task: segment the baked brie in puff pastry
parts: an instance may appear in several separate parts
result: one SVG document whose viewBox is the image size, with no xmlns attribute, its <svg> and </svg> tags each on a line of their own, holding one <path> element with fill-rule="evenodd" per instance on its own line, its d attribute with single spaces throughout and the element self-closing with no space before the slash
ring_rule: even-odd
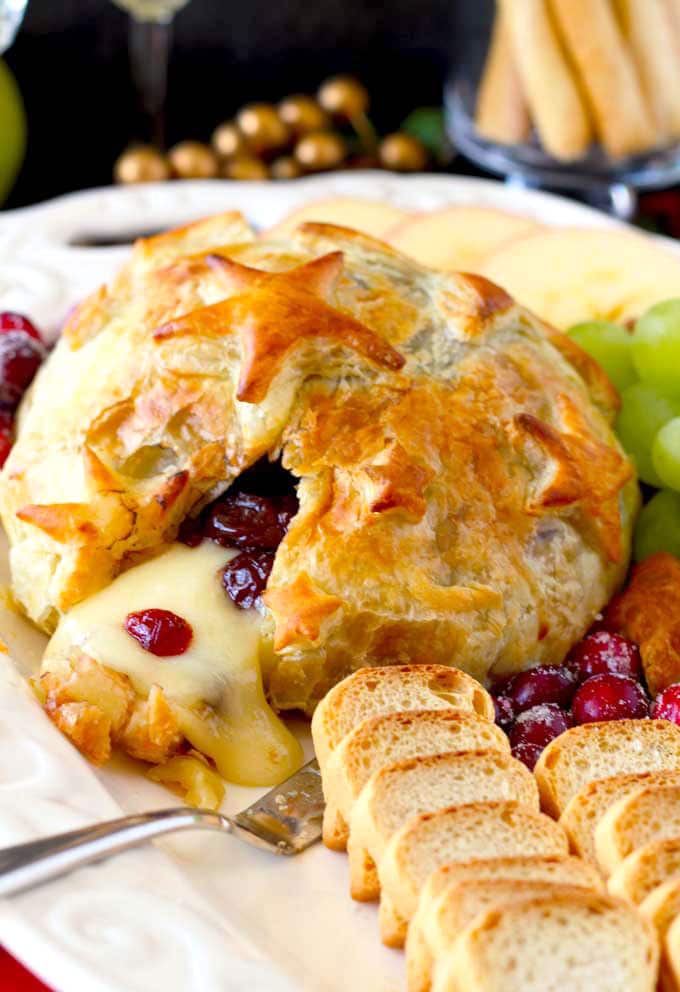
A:
<svg viewBox="0 0 680 992">
<path fill-rule="evenodd" d="M 420 661 L 456 665 L 483 682 L 540 663 L 559 663 L 615 591 L 626 570 L 637 491 L 633 473 L 610 428 L 618 399 L 603 372 L 575 344 L 516 304 L 503 290 L 479 276 L 429 271 L 366 236 L 338 227 L 305 223 L 289 241 L 257 240 L 238 214 L 225 214 L 136 244 L 131 260 L 109 287 L 98 290 L 75 311 L 22 406 L 18 440 L 2 473 L 1 513 L 10 541 L 14 596 L 30 618 L 52 636 L 40 686 L 49 713 L 82 748 L 104 761 L 111 742 L 151 761 L 162 761 L 188 741 L 236 780 L 276 780 L 299 756 L 270 708 L 310 710 L 346 673 L 363 666 Z M 261 459 L 278 460 L 293 477 L 299 503 L 276 550 L 265 591 L 251 609 L 242 609 L 227 597 L 218 580 L 233 552 L 206 539 L 194 549 L 175 543 L 182 522 L 200 513 Z M 128 613 L 149 608 L 170 609 L 191 623 L 195 637 L 187 653 L 170 659 L 145 652 L 122 627 Z M 260 740 L 266 755 L 253 772 L 242 754 Z M 260 715 L 245 718 L 245 697 Z M 100 671 L 109 684 L 94 691 Z M 230 733 L 239 747 L 222 747 Z"/>
</svg>

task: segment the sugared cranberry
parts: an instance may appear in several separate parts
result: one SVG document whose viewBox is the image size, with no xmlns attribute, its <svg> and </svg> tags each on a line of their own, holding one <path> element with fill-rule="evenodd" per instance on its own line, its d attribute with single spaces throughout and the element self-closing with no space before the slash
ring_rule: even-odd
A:
<svg viewBox="0 0 680 992">
<path fill-rule="evenodd" d="M 635 644 L 619 634 L 602 629 L 588 635 L 572 649 L 568 662 L 569 667 L 573 669 L 579 681 L 584 681 L 596 675 L 609 673 L 626 676 L 638 680 L 641 673 L 641 662 L 638 648 Z"/>
<path fill-rule="evenodd" d="M 140 645 L 143 649 L 157 656 L 165 657 L 183 654 L 189 647 L 193 634 L 191 625 L 181 617 L 171 611 L 160 609 L 149 609 L 128 614 L 124 623 L 124 628 Z"/>
<path fill-rule="evenodd" d="M 5 333 L 13 331 L 18 331 L 23 332 L 38 341 L 42 342 L 42 336 L 35 326 L 28 318 L 21 314 L 14 312 L 7 311 L 5 312 L 0 312 L 0 333 Z"/>
<path fill-rule="evenodd" d="M 510 734 L 510 743 L 513 748 L 522 745 L 535 745 L 541 748 L 545 747 L 548 743 L 571 727 L 572 722 L 568 714 L 553 702 L 535 706 L 525 711 L 518 716 Z"/>
<path fill-rule="evenodd" d="M 210 510 L 205 527 L 205 536 L 219 544 L 226 547 L 239 547 L 266 550 L 276 549 L 285 534 L 285 529 L 280 522 L 277 504 L 273 500 L 251 493 L 236 491 L 217 501 Z"/>
<path fill-rule="evenodd" d="M 506 696 L 494 696 L 495 718 L 496 724 L 502 728 L 507 734 L 514 723 L 515 713 L 512 701 Z"/>
<path fill-rule="evenodd" d="M 13 418 L 8 412 L 0 410 L 0 467 L 2 467 L 7 459 L 13 445 Z"/>
<path fill-rule="evenodd" d="M 680 683 L 676 683 L 667 687 L 660 693 L 657 696 L 652 707 L 651 716 L 654 719 L 661 719 L 669 721 L 680 726 Z"/>
<path fill-rule="evenodd" d="M 574 673 L 569 668 L 562 666 L 540 666 L 517 675 L 506 691 L 515 708 L 516 712 L 521 712 L 537 705 L 548 703 L 555 703 L 559 706 L 567 706 L 570 702 L 576 687 L 576 679 Z"/>
<path fill-rule="evenodd" d="M 649 702 L 641 685 L 633 679 L 623 675 L 607 673 L 596 675 L 585 681 L 579 688 L 574 697 L 572 708 L 573 719 L 576 724 L 624 719 L 639 719 L 649 716 Z"/>
<path fill-rule="evenodd" d="M 274 553 L 269 551 L 243 551 L 234 557 L 225 567 L 222 572 L 222 583 L 226 593 L 237 606 L 243 609 L 249 609 L 255 606 L 266 586 L 274 561 Z"/>
<path fill-rule="evenodd" d="M 43 346 L 37 341 L 23 332 L 9 331 L 0 335 L 0 405 L 12 409 L 17 406 L 25 391 L 29 386 L 42 362 L 45 354 Z"/>
<path fill-rule="evenodd" d="M 532 772 L 543 750 L 543 746 L 527 743 L 529 744 L 519 744 L 512 748 L 513 757 L 522 762 Z"/>
</svg>

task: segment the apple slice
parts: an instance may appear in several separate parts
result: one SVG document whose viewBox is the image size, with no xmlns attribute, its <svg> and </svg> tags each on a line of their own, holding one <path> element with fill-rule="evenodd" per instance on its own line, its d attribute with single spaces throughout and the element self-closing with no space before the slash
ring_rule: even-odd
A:
<svg viewBox="0 0 680 992">
<path fill-rule="evenodd" d="M 386 239 L 392 246 L 424 265 L 443 270 L 478 271 L 483 260 L 491 253 L 510 240 L 542 230 L 540 225 L 526 217 L 494 209 L 479 207 L 455 206 L 430 213 L 421 214 L 405 221 L 388 232 Z"/>
<path fill-rule="evenodd" d="M 558 328 L 566 329 L 578 322 L 594 319 L 603 319 L 624 323 L 638 317 L 651 305 L 667 298 L 680 296 L 680 257 L 654 243 L 651 238 L 621 230 L 563 228 L 550 230 L 524 238 L 502 248 L 487 260 L 480 272 L 504 288 L 521 303 Z"/>
<path fill-rule="evenodd" d="M 290 213 L 265 233 L 267 238 L 285 237 L 290 236 L 301 223 L 310 222 L 334 224 L 350 228 L 379 239 L 384 237 L 385 233 L 396 225 L 412 215 L 408 212 L 384 202 L 372 201 L 350 197 L 339 197 L 306 204 Z"/>
</svg>

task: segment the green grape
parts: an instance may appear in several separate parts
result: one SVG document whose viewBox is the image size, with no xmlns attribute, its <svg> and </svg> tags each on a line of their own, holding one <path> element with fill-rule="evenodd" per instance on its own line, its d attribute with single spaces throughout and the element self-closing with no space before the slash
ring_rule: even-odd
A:
<svg viewBox="0 0 680 992">
<path fill-rule="evenodd" d="M 663 488 L 663 483 L 656 471 L 652 459 L 652 447 L 657 434 L 664 425 L 674 418 L 680 416 L 680 398 L 669 396 L 644 383 L 636 383 L 622 393 L 622 406 L 616 425 L 616 430 L 623 446 L 635 463 L 639 477 L 644 481 L 659 488 Z"/>
<path fill-rule="evenodd" d="M 587 352 L 602 367 L 617 390 L 622 391 L 637 381 L 637 375 L 633 366 L 631 348 L 632 335 L 621 326 L 607 321 L 591 321 L 577 324 L 568 331 L 569 336 Z"/>
<path fill-rule="evenodd" d="M 17 84 L 6 63 L 0 58 L 0 206 L 13 184 L 24 156 L 26 144 L 26 123 L 23 105 Z"/>
<path fill-rule="evenodd" d="M 664 484 L 673 490 L 680 491 L 680 417 L 676 417 L 664 425 L 657 434 L 652 449 L 652 460 L 655 471 Z"/>
<path fill-rule="evenodd" d="M 636 561 L 640 561 L 659 551 L 667 551 L 680 558 L 680 494 L 669 490 L 663 490 L 654 495 L 641 511 L 636 525 L 634 537 L 634 556 Z"/>
<path fill-rule="evenodd" d="M 637 321 L 632 339 L 632 351 L 633 363 L 640 378 L 645 382 L 665 390 L 680 391 L 680 299 L 672 299 L 657 304 L 650 309 Z"/>
</svg>

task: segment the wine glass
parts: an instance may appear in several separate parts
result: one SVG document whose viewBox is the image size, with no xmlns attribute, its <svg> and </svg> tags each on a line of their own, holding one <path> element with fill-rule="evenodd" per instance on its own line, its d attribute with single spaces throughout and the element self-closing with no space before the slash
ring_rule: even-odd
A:
<svg viewBox="0 0 680 992">
<path fill-rule="evenodd" d="M 188 4 L 191 0 L 112 0 L 116 5 L 131 13 L 129 43 L 131 73 L 147 122 L 147 138 L 161 150 L 165 144 L 165 111 L 169 57 L 172 39 L 172 24 L 175 13 Z M 21 0 L 9 0 L 16 3 Z"/>
<path fill-rule="evenodd" d="M 28 0 L 0 0 L 0 56 L 4 53 L 13 42 L 26 10 Z"/>
</svg>

